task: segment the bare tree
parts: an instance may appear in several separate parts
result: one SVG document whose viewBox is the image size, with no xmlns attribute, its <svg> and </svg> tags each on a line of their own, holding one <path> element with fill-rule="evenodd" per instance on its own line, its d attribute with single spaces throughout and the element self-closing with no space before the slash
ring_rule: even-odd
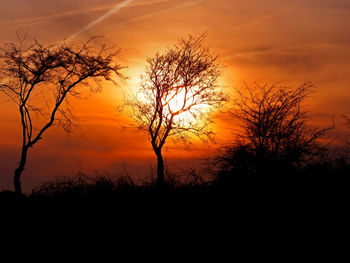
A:
<svg viewBox="0 0 350 263">
<path fill-rule="evenodd" d="M 345 123 L 348 127 L 349 129 L 350 127 L 350 116 L 346 114 L 344 114 L 343 117 L 345 121 Z M 350 140 L 349 136 L 346 136 L 345 138 L 345 142 L 349 149 L 350 151 L 349 145 L 350 147 Z"/>
<path fill-rule="evenodd" d="M 350 127 L 350 116 L 346 115 L 344 115 L 344 119 L 345 119 L 347 125 Z"/>
<path fill-rule="evenodd" d="M 7 43 L 0 49 L 2 61 L 0 71 L 0 92 L 8 96 L 18 107 L 22 132 L 22 145 L 20 161 L 14 173 L 14 185 L 16 194 L 23 194 L 20 180 L 26 164 L 28 152 L 42 137 L 51 125 L 60 124 L 67 130 L 71 128 L 72 119 L 71 108 L 69 104 L 69 97 L 81 97 L 81 86 L 88 86 L 90 92 L 100 91 L 102 79 L 113 81 L 112 74 L 122 78 L 120 65 L 114 63 L 114 58 L 118 52 L 110 52 L 104 47 L 95 51 L 91 44 L 92 38 L 80 47 L 65 44 L 45 46 L 36 41 L 32 45 L 26 46 L 24 39 L 19 36 L 19 44 Z"/>
<path fill-rule="evenodd" d="M 255 156 L 250 161 L 255 163 L 259 168 L 266 168 L 271 169 L 300 164 L 306 157 L 310 157 L 321 149 L 318 140 L 324 135 L 326 131 L 333 128 L 322 129 L 318 129 L 309 125 L 306 117 L 306 113 L 303 109 L 303 103 L 313 90 L 314 86 L 310 83 L 306 83 L 297 88 L 275 85 L 260 85 L 256 84 L 252 86 L 245 83 L 241 88 L 236 89 L 236 94 L 234 104 L 233 116 L 239 120 L 241 129 L 238 135 L 240 146 L 235 150 L 230 149 L 226 154 L 232 153 L 240 158 L 247 158 L 247 153 L 243 154 L 242 151 L 249 152 L 250 156 Z M 229 158 L 227 154 L 225 158 Z"/>
<path fill-rule="evenodd" d="M 213 109 L 221 107 L 226 97 L 217 85 L 217 81 L 220 74 L 220 68 L 217 62 L 217 56 L 211 53 L 208 49 L 203 47 L 204 35 L 198 37 L 190 36 L 184 39 L 180 39 L 174 46 L 162 54 L 158 53 L 153 57 L 147 59 L 148 65 L 145 72 L 141 77 L 141 84 L 136 95 L 131 99 L 127 100 L 126 104 L 131 110 L 130 115 L 136 122 L 139 129 L 147 133 L 152 146 L 157 158 L 157 185 L 161 187 L 164 183 L 164 162 L 162 154 L 162 149 L 168 137 L 184 142 L 189 142 L 193 136 L 201 138 L 211 138 L 212 132 L 209 126 L 212 120 L 211 114 Z"/>
</svg>

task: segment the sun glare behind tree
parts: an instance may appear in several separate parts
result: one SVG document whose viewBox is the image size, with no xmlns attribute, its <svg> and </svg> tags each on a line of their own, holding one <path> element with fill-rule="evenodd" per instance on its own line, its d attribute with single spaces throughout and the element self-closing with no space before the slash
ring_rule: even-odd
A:
<svg viewBox="0 0 350 263">
<path fill-rule="evenodd" d="M 130 116 L 136 121 L 138 128 L 148 134 L 154 151 L 157 157 L 157 185 L 161 186 L 165 184 L 164 173 L 164 162 L 162 154 L 162 149 L 168 137 L 184 142 L 188 142 L 194 137 L 210 139 L 213 133 L 210 128 L 213 110 L 221 107 L 227 98 L 218 86 L 217 82 L 220 75 L 220 66 L 217 61 L 217 56 L 209 51 L 209 49 L 203 47 L 205 36 L 203 35 L 198 37 L 190 36 L 184 39 L 180 39 L 174 46 L 162 54 L 158 53 L 153 57 L 147 59 L 147 67 L 145 72 L 141 77 L 141 84 L 132 98 L 126 101 L 126 105 L 130 110 Z"/>
</svg>

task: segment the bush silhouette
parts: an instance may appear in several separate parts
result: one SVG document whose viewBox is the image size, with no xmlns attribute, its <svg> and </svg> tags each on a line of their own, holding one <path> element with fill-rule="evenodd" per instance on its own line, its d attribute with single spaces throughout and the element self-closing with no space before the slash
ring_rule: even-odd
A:
<svg viewBox="0 0 350 263">
<path fill-rule="evenodd" d="M 307 83 L 296 88 L 274 85 L 265 85 L 261 86 L 257 84 L 251 86 L 246 84 L 241 88 L 236 90 L 237 92 L 232 115 L 240 124 L 241 130 L 237 135 L 236 140 L 231 146 L 225 147 L 223 153 L 216 159 L 222 171 L 226 170 L 229 173 L 234 171 L 240 173 L 244 170 L 244 173 L 268 174 L 279 173 L 292 170 L 305 165 L 313 158 L 315 158 L 322 153 L 325 149 L 318 140 L 331 128 L 323 129 L 318 129 L 309 125 L 303 106 L 304 101 L 313 89 L 313 84 Z"/>
</svg>

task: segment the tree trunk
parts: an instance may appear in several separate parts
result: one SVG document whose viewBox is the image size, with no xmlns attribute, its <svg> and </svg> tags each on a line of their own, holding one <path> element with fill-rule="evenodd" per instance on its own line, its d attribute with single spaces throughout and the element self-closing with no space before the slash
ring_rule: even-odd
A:
<svg viewBox="0 0 350 263">
<path fill-rule="evenodd" d="M 157 182 L 156 180 L 157 187 L 161 187 L 164 186 L 165 181 L 164 178 L 164 163 L 162 155 L 161 150 L 159 150 L 156 152 L 157 158 Z"/>
<path fill-rule="evenodd" d="M 13 184 L 14 182 L 15 193 L 21 195 L 23 194 L 20 180 L 22 172 L 24 171 L 27 157 L 28 148 L 24 146 L 22 148 L 21 159 L 19 164 L 14 173 L 14 179 Z"/>
</svg>

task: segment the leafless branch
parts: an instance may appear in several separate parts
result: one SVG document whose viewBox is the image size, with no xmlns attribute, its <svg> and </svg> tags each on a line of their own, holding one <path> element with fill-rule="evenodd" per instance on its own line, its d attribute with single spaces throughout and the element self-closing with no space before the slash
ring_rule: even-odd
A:
<svg viewBox="0 0 350 263">
<path fill-rule="evenodd" d="M 129 110 L 129 114 L 135 121 L 140 129 L 148 134 L 154 151 L 160 160 L 161 158 L 161 151 L 168 137 L 185 142 L 190 142 L 193 135 L 200 138 L 212 138 L 212 132 L 209 125 L 212 121 L 212 113 L 213 109 L 221 107 L 227 98 L 217 85 L 217 81 L 221 73 L 221 68 L 217 60 L 217 56 L 209 51 L 209 49 L 203 47 L 204 35 L 198 37 L 192 36 L 179 40 L 177 44 L 162 54 L 158 53 L 153 57 L 149 57 L 147 60 L 148 65 L 145 72 L 141 77 L 141 84 L 134 97 L 126 101 L 126 105 Z"/>
<path fill-rule="evenodd" d="M 94 38 L 89 40 L 80 47 L 76 47 L 65 43 L 57 45 L 43 45 L 35 40 L 34 43 L 28 46 L 25 45 L 25 38 L 18 34 L 18 38 L 19 44 L 7 43 L 0 48 L 0 92 L 8 97 L 18 105 L 21 120 L 22 132 L 22 152 L 20 165 L 16 171 L 20 175 L 24 168 L 28 149 L 36 144 L 42 137 L 48 128 L 55 124 L 61 124 L 65 130 L 69 131 L 72 125 L 73 116 L 68 102 L 69 96 L 80 97 L 80 91 L 83 86 L 88 86 L 91 92 L 98 92 L 101 88 L 101 81 L 106 80 L 114 82 L 115 77 L 124 78 L 121 72 L 122 67 L 114 62 L 118 52 L 107 52 L 105 45 L 97 50 L 91 45 Z M 48 115 L 46 120 L 41 108 L 45 104 L 48 109 Z M 49 102 L 43 97 L 51 93 L 52 100 Z M 42 119 L 34 118 L 33 113 L 40 113 Z M 66 108 L 62 107 L 65 102 Z M 94 81 L 94 86 L 90 81 Z"/>
<path fill-rule="evenodd" d="M 237 135 L 242 144 L 248 146 L 262 160 L 274 159 L 276 164 L 282 165 L 287 163 L 292 164 L 299 163 L 306 157 L 311 155 L 320 149 L 318 141 L 326 132 L 334 127 L 318 129 L 307 124 L 306 111 L 303 111 L 303 103 L 313 90 L 314 86 L 310 83 L 305 83 L 297 88 L 293 88 L 279 85 L 278 84 L 262 86 L 256 83 L 252 85 L 244 83 L 243 87 L 236 89 L 236 98 L 234 102 L 235 108 L 232 113 L 235 118 L 239 121 L 241 130 Z"/>
</svg>

